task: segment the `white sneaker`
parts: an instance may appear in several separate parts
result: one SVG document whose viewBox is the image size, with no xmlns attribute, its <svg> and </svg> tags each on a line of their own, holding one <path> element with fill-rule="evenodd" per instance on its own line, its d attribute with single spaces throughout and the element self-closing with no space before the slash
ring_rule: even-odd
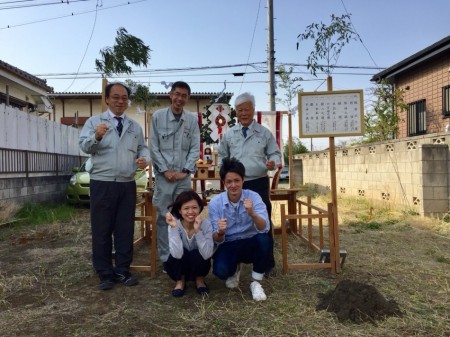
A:
<svg viewBox="0 0 450 337">
<path fill-rule="evenodd" d="M 227 288 L 233 289 L 234 288 L 238 287 L 239 283 L 240 273 L 240 267 L 239 265 L 234 275 L 228 278 L 227 279 L 225 283 Z"/>
<path fill-rule="evenodd" d="M 252 294 L 254 300 L 258 301 L 262 301 L 267 299 L 267 297 L 260 283 L 256 281 L 253 281 L 250 285 L 250 287 Z"/>
</svg>

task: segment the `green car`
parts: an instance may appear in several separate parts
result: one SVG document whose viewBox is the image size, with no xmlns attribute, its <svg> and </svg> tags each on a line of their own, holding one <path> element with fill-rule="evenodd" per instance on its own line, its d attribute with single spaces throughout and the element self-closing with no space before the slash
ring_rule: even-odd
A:
<svg viewBox="0 0 450 337">
<path fill-rule="evenodd" d="M 66 199 L 68 203 L 73 204 L 89 204 L 90 202 L 89 188 L 90 176 L 88 171 L 91 166 L 91 159 L 89 158 L 79 167 L 74 167 L 72 170 L 75 174 L 71 177 L 66 189 Z M 146 189 L 148 185 L 148 170 L 144 169 L 138 169 L 136 172 L 135 177 L 137 189 L 138 191 L 142 191 Z"/>
</svg>

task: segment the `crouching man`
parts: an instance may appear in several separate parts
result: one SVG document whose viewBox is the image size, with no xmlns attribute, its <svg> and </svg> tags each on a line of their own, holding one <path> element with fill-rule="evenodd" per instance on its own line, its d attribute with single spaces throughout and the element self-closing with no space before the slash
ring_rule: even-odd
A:
<svg viewBox="0 0 450 337">
<path fill-rule="evenodd" d="M 229 288 L 235 288 L 239 286 L 240 268 L 240 263 L 253 264 L 252 277 L 250 288 L 254 300 L 259 301 L 267 299 L 260 282 L 264 277 L 264 273 L 270 263 L 271 239 L 268 233 L 270 224 L 266 207 L 258 193 L 242 189 L 245 175 L 245 168 L 241 162 L 234 158 L 223 158 L 220 173 L 220 177 L 224 184 L 226 191 L 212 198 L 208 206 L 209 218 L 213 227 L 213 238 L 218 247 L 213 257 L 213 273 L 221 279 L 226 280 L 225 284 Z"/>
</svg>

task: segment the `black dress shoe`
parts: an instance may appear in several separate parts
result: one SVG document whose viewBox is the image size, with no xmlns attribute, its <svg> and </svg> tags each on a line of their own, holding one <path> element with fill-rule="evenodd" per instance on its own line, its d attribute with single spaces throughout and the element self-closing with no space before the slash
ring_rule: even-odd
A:
<svg viewBox="0 0 450 337">
<path fill-rule="evenodd" d="M 101 277 L 101 279 L 98 287 L 99 287 L 100 290 L 109 290 L 113 288 L 114 284 L 114 279 L 112 275 L 111 276 L 107 276 Z"/>
<path fill-rule="evenodd" d="M 140 283 L 139 282 L 136 278 L 135 278 L 128 272 L 124 272 L 122 273 L 114 273 L 114 278 L 115 282 L 120 283 L 121 283 L 126 286 L 134 286 Z"/>
</svg>

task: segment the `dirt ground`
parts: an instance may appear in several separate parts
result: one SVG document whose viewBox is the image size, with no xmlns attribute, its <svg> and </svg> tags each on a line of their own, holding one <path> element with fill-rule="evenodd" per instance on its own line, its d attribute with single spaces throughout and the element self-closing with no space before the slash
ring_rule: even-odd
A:
<svg viewBox="0 0 450 337">
<path fill-rule="evenodd" d="M 396 301 L 392 299 L 390 300 L 386 299 L 374 286 L 350 280 L 343 280 L 338 283 L 335 289 L 330 291 L 325 294 L 319 294 L 320 300 L 317 306 L 317 310 L 326 310 L 330 312 L 334 312 L 340 321 L 350 320 L 356 323 L 360 323 L 368 321 L 373 322 L 392 316 L 397 316 L 401 317 L 402 313 Z"/>
<path fill-rule="evenodd" d="M 0 336 L 15 337 L 106 336 L 129 337 L 166 336 L 363 336 L 435 336 L 450 337 L 450 231 L 447 223 L 435 223 L 419 217 L 410 217 L 394 221 L 389 212 L 376 219 L 376 210 L 370 219 L 362 218 L 361 214 L 368 214 L 368 208 L 346 211 L 342 202 L 341 243 L 349 252 L 341 274 L 335 274 L 322 270 L 291 271 L 285 275 L 281 274 L 281 242 L 277 235 L 275 245 L 275 255 L 278 271 L 276 276 L 262 281 L 268 300 L 261 302 L 252 301 L 249 288 L 251 268 L 244 265 L 239 289 L 225 289 L 224 282 L 209 274 L 206 280 L 210 289 L 209 296 L 202 297 L 197 294 L 193 285 L 189 283 L 186 295 L 178 300 L 170 295 L 174 283 L 158 268 L 156 277 L 152 278 L 145 272 L 134 272 L 141 283 L 135 287 L 116 286 L 110 291 L 97 290 L 98 278 L 92 271 L 89 214 L 88 208 L 77 208 L 72 220 L 37 226 L 0 226 Z M 295 238 L 289 238 L 289 259 L 304 261 L 318 261 L 319 256 L 309 250 Z M 135 249 L 135 261 L 144 261 L 149 258 L 148 246 L 142 245 Z"/>
</svg>

